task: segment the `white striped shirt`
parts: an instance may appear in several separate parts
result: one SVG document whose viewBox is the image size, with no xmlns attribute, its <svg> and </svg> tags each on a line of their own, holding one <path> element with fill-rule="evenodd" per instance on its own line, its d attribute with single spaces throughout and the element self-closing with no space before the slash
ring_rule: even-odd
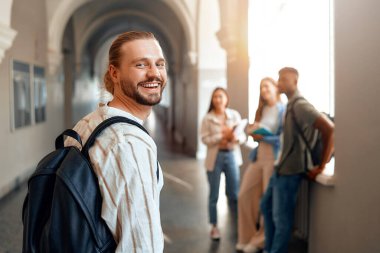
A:
<svg viewBox="0 0 380 253">
<path fill-rule="evenodd" d="M 157 148 L 152 138 L 143 131 L 137 127 L 126 123 L 117 123 L 104 130 L 98 137 L 89 152 L 90 159 L 99 181 L 100 190 L 103 198 L 102 209 L 102 217 L 110 229 L 117 244 L 116 252 L 135 253 L 163 252 L 164 242 L 160 219 L 159 198 L 163 183 L 162 171 L 159 165 L 159 181 L 157 182 L 156 170 L 157 166 Z M 124 116 L 141 123 L 143 122 L 127 112 L 107 106 L 103 106 L 80 120 L 73 129 L 79 133 L 84 144 L 92 132 L 102 121 L 113 116 Z M 66 140 L 66 145 L 73 145 L 73 139 Z"/>
</svg>

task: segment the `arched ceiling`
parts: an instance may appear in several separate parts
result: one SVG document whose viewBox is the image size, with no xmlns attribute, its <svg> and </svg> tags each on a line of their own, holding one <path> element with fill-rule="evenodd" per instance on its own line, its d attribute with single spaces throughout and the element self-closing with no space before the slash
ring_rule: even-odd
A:
<svg viewBox="0 0 380 253">
<path fill-rule="evenodd" d="M 185 33 L 175 13 L 165 4 L 150 1 L 147 6 L 148 0 L 130 1 L 112 1 L 106 4 L 101 0 L 96 0 L 85 4 L 78 9 L 72 16 L 72 21 L 74 32 L 74 41 L 76 56 L 76 65 L 79 71 L 82 64 L 89 65 L 91 74 L 94 74 L 94 59 L 98 51 L 105 42 L 111 37 L 113 37 L 120 33 L 130 30 L 145 30 L 153 32 L 160 42 L 167 59 L 169 66 L 173 66 L 174 64 L 180 65 L 184 56 L 188 50 L 188 43 L 185 39 Z"/>
<path fill-rule="evenodd" d="M 84 54 L 93 53 L 109 38 L 121 32 L 133 29 L 153 31 L 157 36 L 166 54 L 173 56 L 171 60 L 179 64 L 181 61 L 178 57 L 193 51 L 195 43 L 194 29 L 189 22 L 189 13 L 178 13 L 178 11 L 187 11 L 180 6 L 183 1 L 169 0 L 163 1 L 141 0 L 111 0 L 107 1 L 101 0 L 95 0 L 91 1 L 83 0 L 79 0 L 75 3 L 71 0 L 65 0 L 62 2 L 72 2 L 72 5 L 77 6 L 75 12 L 71 6 L 59 4 L 72 12 L 70 14 L 74 29 L 74 36 L 77 54 L 76 59 L 77 63 L 81 63 L 81 58 Z M 53 28 L 54 24 L 49 24 L 49 52 L 52 57 L 49 63 L 59 62 L 58 55 L 61 51 L 61 46 L 64 29 L 69 19 L 65 22 L 57 23 L 55 32 L 50 32 Z M 56 13 L 63 17 L 65 12 L 61 10 Z M 66 24 L 61 30 L 62 23 Z M 81 2 L 81 7 L 78 6 L 78 2 Z M 177 9 L 172 7 L 177 5 Z M 52 18 L 52 20 L 57 20 L 57 18 Z"/>
<path fill-rule="evenodd" d="M 183 32 L 180 28 L 178 32 L 172 34 L 169 29 L 160 23 L 158 18 L 135 10 L 126 9 L 122 9 L 107 14 L 100 17 L 83 29 L 85 31 L 80 31 L 80 35 L 76 41 L 76 60 L 77 64 L 81 64 L 83 57 L 89 56 L 91 58 L 96 54 L 99 49 L 108 39 L 128 30 L 144 30 L 153 32 L 160 42 L 167 59 L 170 63 L 179 62 L 181 54 L 180 52 L 186 48 L 186 41 L 183 41 Z"/>
</svg>

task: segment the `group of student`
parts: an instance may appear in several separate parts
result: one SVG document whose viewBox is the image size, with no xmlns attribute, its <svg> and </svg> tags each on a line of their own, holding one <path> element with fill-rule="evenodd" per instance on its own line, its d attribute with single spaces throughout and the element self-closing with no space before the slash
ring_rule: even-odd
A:
<svg viewBox="0 0 380 253">
<path fill-rule="evenodd" d="M 305 99 L 301 95 L 297 87 L 299 71 L 290 67 L 280 69 L 278 82 L 269 77 L 263 78 L 260 84 L 260 97 L 254 123 L 248 125 L 244 131 L 238 132 L 233 130 L 241 121 L 240 113 L 228 107 L 229 98 L 226 89 L 218 87 L 213 91 L 208 112 L 202 121 L 201 132 L 201 140 L 207 147 L 207 153 L 205 163 L 210 190 L 208 202 L 209 218 L 211 226 L 210 237 L 214 240 L 220 240 L 220 234 L 217 223 L 217 205 L 221 173 L 225 173 L 226 183 L 226 193 L 231 210 L 237 207 L 238 221 L 238 237 L 236 247 L 237 251 L 250 252 L 258 252 L 263 249 L 265 253 L 286 253 L 291 235 L 298 189 L 306 170 L 309 178 L 314 180 L 317 175 L 322 172 L 333 151 L 333 141 L 334 125 L 329 119 L 319 112 Z M 312 141 L 314 129 L 321 131 L 323 143 L 322 161 L 319 165 L 314 166 L 306 149 L 308 144 L 300 137 L 300 132 L 308 140 Z M 246 134 L 251 136 L 259 143 L 257 148 L 252 151 L 249 157 L 251 161 L 243 176 L 240 185 L 240 172 L 239 167 L 242 163 L 242 157 L 240 147 L 246 140 Z M 282 103 L 280 97 L 281 92 L 285 94 L 288 99 L 287 105 Z"/>
</svg>

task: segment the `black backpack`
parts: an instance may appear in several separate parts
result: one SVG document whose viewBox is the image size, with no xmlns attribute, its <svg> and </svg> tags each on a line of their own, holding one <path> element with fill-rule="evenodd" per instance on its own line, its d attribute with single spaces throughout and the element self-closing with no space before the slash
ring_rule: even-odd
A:
<svg viewBox="0 0 380 253">
<path fill-rule="evenodd" d="M 323 152 L 323 148 L 322 135 L 319 130 L 315 129 L 313 134 L 316 135 L 316 140 L 314 145 L 311 145 L 305 136 L 304 133 L 299 124 L 295 113 L 293 108 L 296 102 L 301 99 L 305 100 L 305 98 L 301 97 L 295 99 L 292 104 L 290 111 L 292 119 L 296 127 L 298 133 L 301 137 L 306 146 L 308 152 L 310 153 L 313 165 L 316 166 L 320 165 L 322 161 Z M 325 113 L 322 114 L 326 115 L 330 120 L 334 121 L 333 120 L 330 116 Z M 305 159 L 307 159 L 307 156 L 305 156 Z"/>
<path fill-rule="evenodd" d="M 110 231 L 105 222 L 101 217 L 102 198 L 100 192 L 97 178 L 91 166 L 88 152 L 100 132 L 112 124 L 122 122 L 134 125 L 147 132 L 140 124 L 127 118 L 118 116 L 110 118 L 101 123 L 93 132 L 84 146 L 82 145 L 80 137 L 74 130 L 68 129 L 56 138 L 55 144 L 56 150 L 47 155 L 39 162 L 35 171 L 28 181 L 28 192 L 24 201 L 22 213 L 23 228 L 23 253 L 43 253 L 47 252 L 84 253 L 94 252 L 101 253 L 115 252 L 116 244 Z M 75 146 L 64 147 L 64 136 L 69 136 L 77 140 L 83 147 L 81 151 Z M 157 169 L 157 180 L 158 178 L 158 167 Z"/>
</svg>

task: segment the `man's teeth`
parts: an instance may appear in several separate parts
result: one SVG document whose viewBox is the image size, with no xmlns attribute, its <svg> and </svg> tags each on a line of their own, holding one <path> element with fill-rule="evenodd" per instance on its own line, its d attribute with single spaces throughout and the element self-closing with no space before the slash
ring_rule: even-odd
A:
<svg viewBox="0 0 380 253">
<path fill-rule="evenodd" d="M 159 85 L 156 83 L 145 83 L 147 84 L 143 84 L 141 85 L 145 88 L 157 88 Z"/>
</svg>

